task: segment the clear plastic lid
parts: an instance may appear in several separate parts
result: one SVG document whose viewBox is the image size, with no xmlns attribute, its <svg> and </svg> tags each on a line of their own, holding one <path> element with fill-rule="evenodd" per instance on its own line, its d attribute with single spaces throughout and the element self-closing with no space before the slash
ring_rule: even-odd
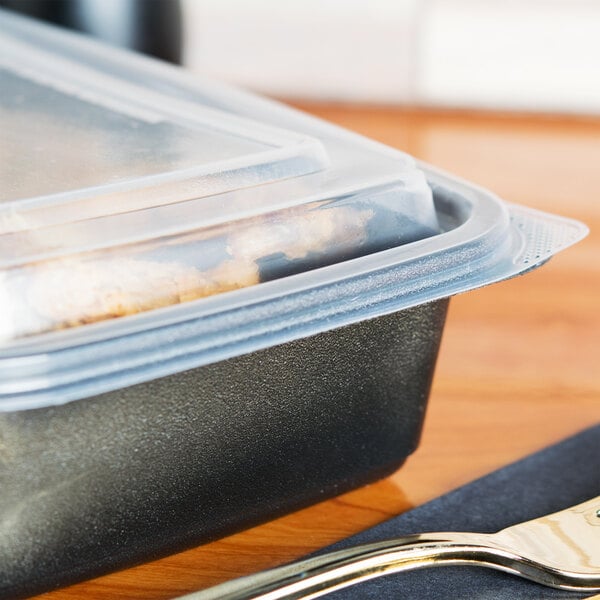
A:
<svg viewBox="0 0 600 600">
<path fill-rule="evenodd" d="M 0 341 L 11 344 L 35 335 L 66 335 L 66 330 L 159 309 L 306 271 L 435 235 L 439 231 L 431 192 L 424 176 L 410 158 L 316 122 L 297 131 L 294 120 L 248 117 L 235 92 L 204 83 L 205 94 L 187 98 L 185 93 L 172 94 L 173 80 L 187 78 L 178 69 L 113 49 L 69 33 L 2 12 L 0 40 Z"/>
<path fill-rule="evenodd" d="M 580 223 L 506 203 L 487 191 L 423 165 L 420 171 L 411 157 L 274 102 L 188 74 L 179 69 L 0 11 L 0 50 L 3 80 L 0 86 L 0 214 L 0 412 L 40 408 L 94 396 L 468 291 L 530 270 L 583 237 L 588 229 Z"/>
</svg>

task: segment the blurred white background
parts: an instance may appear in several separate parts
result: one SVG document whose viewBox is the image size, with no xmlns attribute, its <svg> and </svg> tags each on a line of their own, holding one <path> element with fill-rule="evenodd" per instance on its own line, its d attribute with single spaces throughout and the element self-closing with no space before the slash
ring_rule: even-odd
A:
<svg viewBox="0 0 600 600">
<path fill-rule="evenodd" d="M 185 29 L 185 64 L 191 69 L 271 95 L 288 98 L 350 102 L 458 107 L 551 112 L 600 113 L 600 0 L 183 0 Z"/>
</svg>

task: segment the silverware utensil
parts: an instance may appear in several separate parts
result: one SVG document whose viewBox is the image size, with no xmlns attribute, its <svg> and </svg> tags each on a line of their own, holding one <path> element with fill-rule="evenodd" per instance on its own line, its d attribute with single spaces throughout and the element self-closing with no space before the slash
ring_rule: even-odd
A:
<svg viewBox="0 0 600 600">
<path fill-rule="evenodd" d="M 488 567 L 520 576 L 546 586 L 575 591 L 600 591 L 600 496 L 559 512 L 509 527 L 493 534 L 455 532 L 441 533 L 426 533 L 357 546 L 307 559 L 237 579 L 185 596 L 179 600 L 273 600 L 312 599 L 364 581 L 389 574 L 437 566 L 464 565 Z"/>
</svg>

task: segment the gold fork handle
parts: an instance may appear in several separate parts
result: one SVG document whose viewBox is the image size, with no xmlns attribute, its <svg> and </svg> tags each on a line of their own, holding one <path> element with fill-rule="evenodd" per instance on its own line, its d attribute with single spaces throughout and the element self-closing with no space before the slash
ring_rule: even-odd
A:
<svg viewBox="0 0 600 600">
<path fill-rule="evenodd" d="M 450 534 L 424 534 L 354 547 L 307 559 L 230 581 L 214 587 L 182 597 L 181 600 L 285 600 L 316 598 L 340 589 L 371 579 L 394 573 L 441 565 L 476 564 L 520 574 L 511 564 L 520 558 L 498 548 L 490 547 L 492 537 L 484 534 Z"/>
</svg>

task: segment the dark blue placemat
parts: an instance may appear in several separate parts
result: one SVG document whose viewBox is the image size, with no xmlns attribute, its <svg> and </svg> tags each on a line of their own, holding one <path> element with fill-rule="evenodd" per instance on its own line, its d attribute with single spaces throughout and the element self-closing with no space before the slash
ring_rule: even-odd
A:
<svg viewBox="0 0 600 600">
<path fill-rule="evenodd" d="M 414 533 L 437 531 L 461 531 L 494 532 L 514 524 L 558 511 L 600 495 L 600 424 L 566 440 L 497 471 L 417 508 L 325 549 L 317 553 Z M 332 600 L 396 599 L 477 600 L 485 599 L 504 600 L 548 600 L 585 598 L 593 594 L 550 589 L 507 574 L 487 569 L 470 567 L 445 567 L 386 576 L 326 596 Z"/>
</svg>

